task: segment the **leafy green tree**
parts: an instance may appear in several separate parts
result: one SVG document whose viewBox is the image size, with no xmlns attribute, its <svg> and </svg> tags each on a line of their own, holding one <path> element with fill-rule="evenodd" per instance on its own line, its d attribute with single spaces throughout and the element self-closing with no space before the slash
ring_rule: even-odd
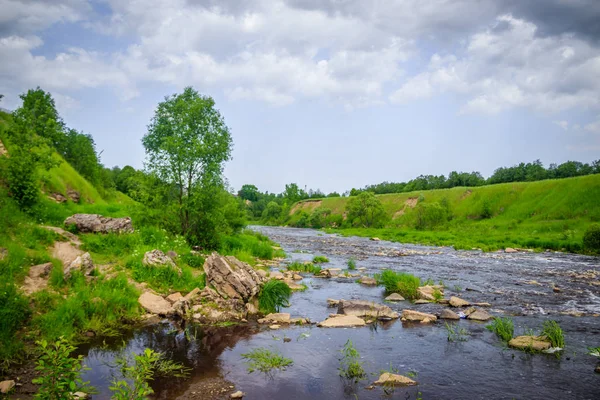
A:
<svg viewBox="0 0 600 400">
<path fill-rule="evenodd" d="M 350 198 L 346 206 L 346 210 L 349 221 L 354 224 L 359 224 L 365 227 L 379 227 L 384 224 L 387 216 L 379 199 L 375 195 L 374 193 L 367 191 Z"/>
<path fill-rule="evenodd" d="M 242 186 L 242 188 L 238 191 L 238 195 L 241 199 L 246 200 L 253 202 L 257 201 L 259 198 L 260 193 L 257 187 L 253 185 L 247 184 L 246 184 Z"/>
<path fill-rule="evenodd" d="M 95 143 L 91 135 L 78 132 L 73 129 L 68 129 L 62 142 L 60 151 L 64 158 L 83 176 L 91 182 L 95 184 L 100 182 L 101 167 L 95 148 Z"/>
<path fill-rule="evenodd" d="M 172 184 L 177 189 L 177 214 L 179 218 L 180 232 L 190 238 L 198 238 L 199 234 L 198 229 L 215 229 L 216 223 L 206 213 L 211 214 L 218 205 L 208 199 L 205 193 L 214 191 L 216 187 L 222 187 L 222 172 L 224 162 L 230 159 L 232 142 L 229 130 L 211 97 L 201 95 L 191 87 L 186 87 L 182 93 L 166 97 L 158 106 L 154 116 L 142 141 L 147 155 L 147 168 L 156 174 L 159 179 L 168 184 Z M 194 216 L 200 220 L 193 221 Z"/>
<path fill-rule="evenodd" d="M 266 220 L 274 220 L 278 219 L 281 215 L 282 210 L 281 206 L 277 203 L 273 201 L 272 201 L 267 204 L 267 205 L 264 211 L 263 212 L 263 218 Z"/>
<path fill-rule="evenodd" d="M 40 87 L 28 90 L 26 93 L 19 96 L 23 102 L 22 106 L 14 113 L 15 122 L 24 125 L 22 128 L 47 140 L 51 146 L 58 149 L 61 145 L 64 139 L 64 124 L 57 111 L 54 100 L 49 92 L 45 92 Z"/>
</svg>

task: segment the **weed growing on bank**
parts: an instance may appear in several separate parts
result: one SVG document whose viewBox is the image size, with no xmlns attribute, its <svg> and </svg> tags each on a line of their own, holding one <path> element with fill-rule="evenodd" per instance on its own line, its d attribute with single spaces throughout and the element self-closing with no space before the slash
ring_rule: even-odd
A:
<svg viewBox="0 0 600 400">
<path fill-rule="evenodd" d="M 508 317 L 494 317 L 491 323 L 486 326 L 486 329 L 496 334 L 499 338 L 505 342 L 509 341 L 513 338 L 514 332 L 514 324 L 512 319 Z"/>
<path fill-rule="evenodd" d="M 260 311 L 265 314 L 279 312 L 280 308 L 289 306 L 289 298 L 291 295 L 291 290 L 285 282 L 275 279 L 271 279 L 263 286 L 258 296 L 259 308 Z"/>
<path fill-rule="evenodd" d="M 458 342 L 467 341 L 470 335 L 468 331 L 464 327 L 459 327 L 455 324 L 448 324 L 446 321 L 445 328 L 447 332 L 447 340 L 450 342 Z"/>
<path fill-rule="evenodd" d="M 355 270 L 356 268 L 356 262 L 354 258 L 350 258 L 347 262 L 348 270 Z"/>
<path fill-rule="evenodd" d="M 384 286 L 387 293 L 398 293 L 407 299 L 412 300 L 417 298 L 418 296 L 417 290 L 421 283 L 419 278 L 411 274 L 402 272 L 396 272 L 392 270 L 385 270 L 380 274 L 375 275 L 378 284 Z"/>
<path fill-rule="evenodd" d="M 314 264 L 310 263 L 303 263 L 295 261 L 287 266 L 287 270 L 291 271 L 300 272 L 311 273 L 316 275 L 320 273 L 321 271 L 321 267 L 319 266 L 315 266 Z"/>
</svg>

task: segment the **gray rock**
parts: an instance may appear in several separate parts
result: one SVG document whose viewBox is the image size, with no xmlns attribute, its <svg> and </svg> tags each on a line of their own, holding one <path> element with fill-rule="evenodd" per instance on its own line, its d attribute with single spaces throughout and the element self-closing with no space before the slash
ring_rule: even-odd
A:
<svg viewBox="0 0 600 400">
<path fill-rule="evenodd" d="M 261 276 L 249 265 L 238 260 L 234 257 L 224 257 L 214 253 L 206 259 L 203 269 L 206 275 L 206 280 L 207 286 L 212 286 L 222 297 L 236 299 L 240 299 L 246 302 L 259 293 L 261 285 L 265 282 L 265 278 Z"/>
<path fill-rule="evenodd" d="M 84 275 L 88 275 L 92 272 L 94 268 L 94 264 L 89 253 L 85 253 L 76 257 L 72 262 L 65 266 L 63 272 L 66 279 L 70 277 L 74 271 L 81 271 Z"/>
<path fill-rule="evenodd" d="M 175 267 L 175 264 L 173 260 L 163 252 L 161 250 L 155 249 L 156 250 L 149 251 L 145 253 L 143 259 L 142 263 L 147 266 L 157 267 L 158 266 L 166 266 Z"/>
<path fill-rule="evenodd" d="M 395 302 L 398 301 L 404 301 L 405 299 L 400 294 L 396 293 L 393 293 L 391 294 L 385 298 L 385 301 Z"/>
<path fill-rule="evenodd" d="M 13 380 L 7 380 L 0 382 L 0 393 L 4 394 L 8 394 L 15 386 L 15 381 Z"/>
<path fill-rule="evenodd" d="M 131 218 L 127 217 L 123 218 L 116 218 L 106 217 L 95 214 L 76 214 L 64 220 L 65 225 L 75 225 L 78 231 L 82 233 L 107 233 L 111 232 L 124 233 L 128 233 L 133 232 L 133 226 L 132 228 Z"/>
<path fill-rule="evenodd" d="M 443 309 L 441 313 L 440 318 L 442 319 L 459 320 L 460 318 L 458 314 L 451 310 L 447 309 Z"/>
<path fill-rule="evenodd" d="M 166 300 L 159 296 L 150 292 L 144 292 L 138 299 L 139 304 L 147 311 L 150 313 L 160 315 L 166 315 L 164 316 L 172 315 L 174 312 L 173 306 Z"/>
</svg>

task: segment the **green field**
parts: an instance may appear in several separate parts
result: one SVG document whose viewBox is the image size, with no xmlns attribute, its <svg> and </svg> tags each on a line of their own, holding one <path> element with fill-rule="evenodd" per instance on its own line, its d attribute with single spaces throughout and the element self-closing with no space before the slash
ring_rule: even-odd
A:
<svg viewBox="0 0 600 400">
<path fill-rule="evenodd" d="M 329 232 L 336 232 L 346 235 L 366 236 L 401 242 L 452 246 L 462 249 L 480 248 L 487 251 L 511 247 L 524 247 L 538 249 L 551 249 L 578 252 L 582 251 L 582 238 L 587 228 L 600 220 L 600 174 L 580 177 L 532 182 L 510 183 L 468 188 L 464 187 L 429 191 L 382 195 L 378 196 L 389 218 L 385 228 L 348 227 L 345 222 L 340 229 L 328 229 Z M 452 219 L 432 229 L 422 230 L 415 229 L 416 207 L 420 196 L 424 204 L 439 203 L 444 200 L 448 203 Z M 317 207 L 329 208 L 333 215 L 343 215 L 349 198 L 343 197 L 298 202 L 292 209 L 289 224 L 293 225 L 300 215 L 298 209 L 309 213 Z"/>
</svg>

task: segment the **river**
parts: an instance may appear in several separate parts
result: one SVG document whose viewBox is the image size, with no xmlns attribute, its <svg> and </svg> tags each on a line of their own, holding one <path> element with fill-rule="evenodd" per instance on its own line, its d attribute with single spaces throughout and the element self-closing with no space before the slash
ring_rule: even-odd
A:
<svg viewBox="0 0 600 400">
<path fill-rule="evenodd" d="M 369 276 L 388 268 L 408 272 L 446 285 L 445 297 L 456 294 L 471 302 L 488 302 L 493 305 L 488 311 L 493 315 L 514 317 L 516 336 L 528 329 L 539 330 L 546 319 L 557 320 L 565 332 L 566 346 L 561 355 L 530 354 L 506 348 L 482 323 L 462 319 L 456 324 L 469 332 L 468 341 L 449 342 L 444 322 L 429 325 L 407 324 L 398 320 L 357 328 L 340 329 L 311 326 L 294 326 L 272 331 L 267 327 L 253 324 L 211 329 L 188 326 L 186 330 L 179 329 L 167 321 L 136 330 L 118 342 L 92 346 L 86 350 L 86 365 L 92 368 L 83 376 L 100 390 L 94 399 L 109 399 L 108 385 L 115 356 L 121 351 L 126 354 L 150 347 L 192 368 L 190 378 L 153 381 L 157 399 L 227 399 L 234 387 L 246 393 L 245 399 L 327 400 L 336 399 L 600 399 L 600 374 L 593 373 L 598 359 L 587 354 L 587 348 L 600 346 L 600 258 L 551 252 L 541 253 L 484 253 L 480 251 L 455 251 L 450 248 L 429 247 L 325 234 L 316 230 L 275 227 L 253 227 L 281 245 L 290 260 L 309 261 L 316 255 L 326 255 L 330 260 L 328 267 L 346 268 L 349 257 L 356 259 L 356 266 Z M 360 299 L 383 303 L 383 288 L 363 286 L 347 278 L 322 279 L 306 276 L 302 281 L 309 289 L 292 295 L 290 308 L 284 309 L 295 317 L 306 317 L 318 323 L 336 310 L 327 307 L 327 298 Z M 260 346 L 279 351 L 295 363 L 287 369 L 269 376 L 247 372 L 241 354 Z M 350 391 L 339 378 L 340 350 L 349 338 L 359 352 L 368 377 Z M 369 386 L 384 369 L 413 376 L 419 386 L 397 389 L 387 396 L 381 388 Z M 406 302 L 386 303 L 399 313 L 406 308 L 438 314 L 444 306 L 436 304 L 416 305 Z"/>
</svg>

